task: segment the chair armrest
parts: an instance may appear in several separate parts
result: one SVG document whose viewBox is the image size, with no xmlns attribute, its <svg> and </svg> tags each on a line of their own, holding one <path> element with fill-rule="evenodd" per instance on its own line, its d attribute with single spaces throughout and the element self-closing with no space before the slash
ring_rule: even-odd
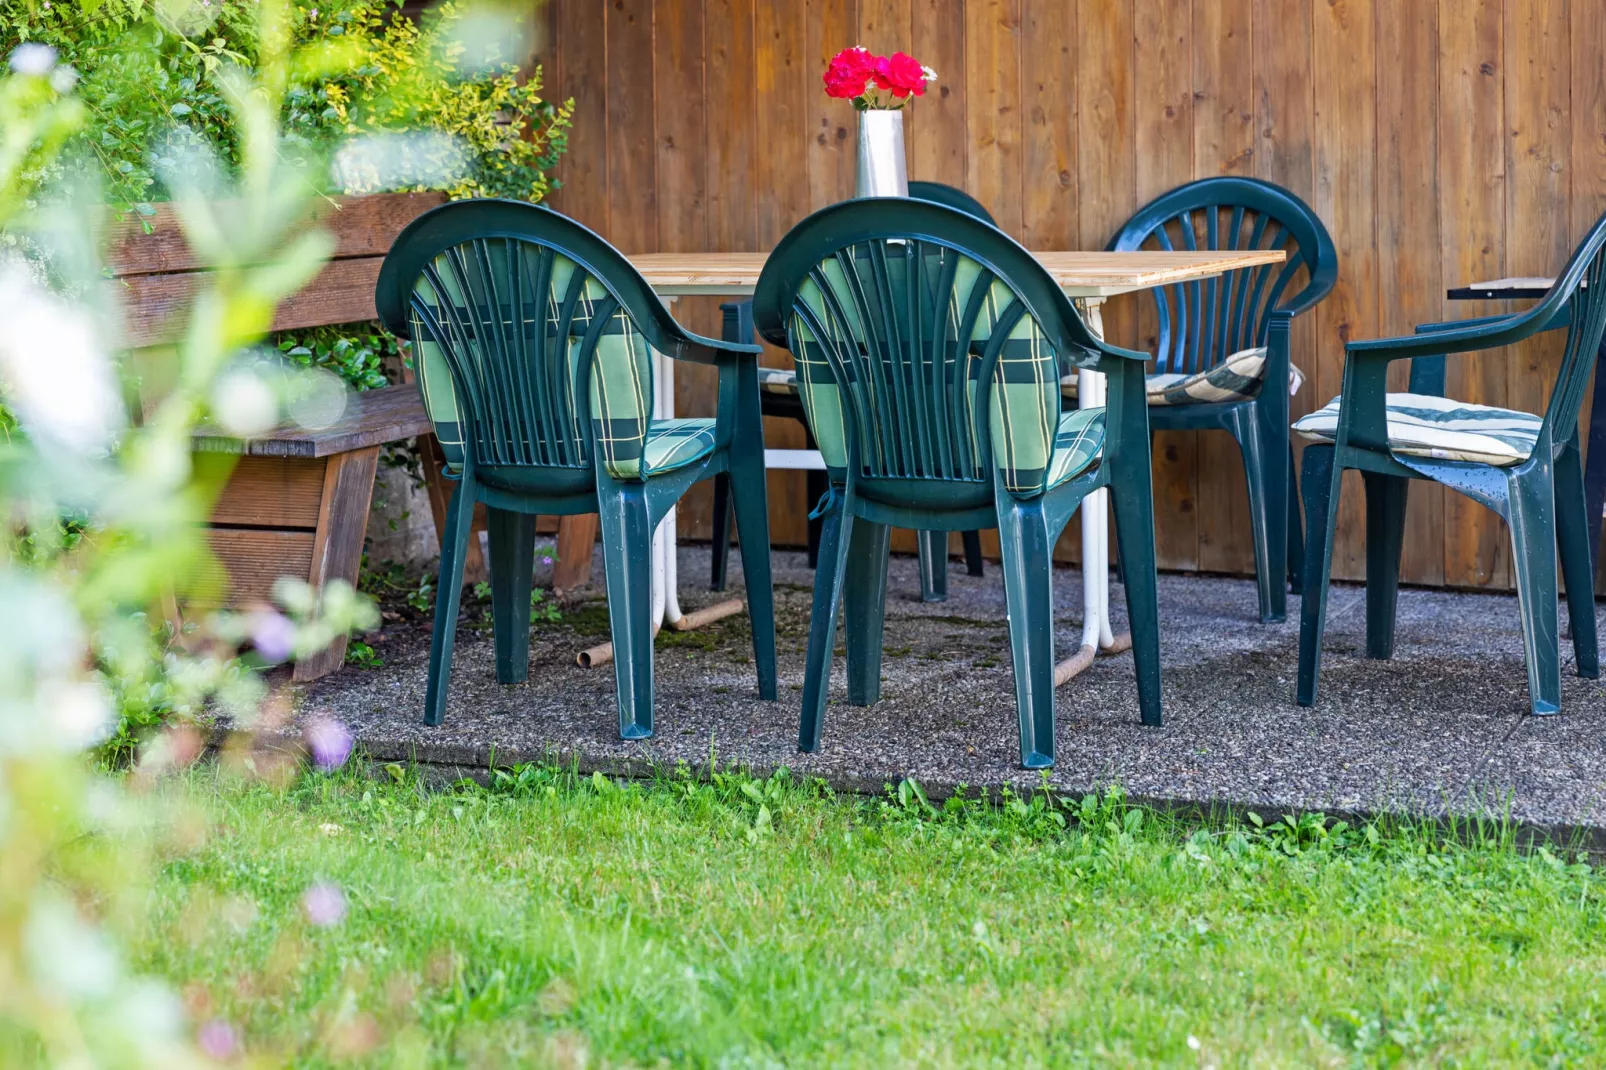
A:
<svg viewBox="0 0 1606 1070">
<path fill-rule="evenodd" d="M 733 342 L 709 338 L 689 332 L 684 332 L 684 340 L 677 349 L 666 354 L 676 360 L 707 365 L 717 365 L 735 363 L 745 360 L 756 360 L 763 352 L 762 347 L 756 344 Z"/>
<path fill-rule="evenodd" d="M 1291 319 L 1309 311 L 1327 297 L 1332 288 L 1332 282 L 1324 287 L 1307 286 L 1297 298 L 1272 311 L 1272 315 L 1283 314 Z"/>
<path fill-rule="evenodd" d="M 1562 325 L 1568 316 L 1567 306 L 1554 307 L 1541 304 L 1518 314 L 1450 323 L 1428 325 L 1428 329 L 1412 336 L 1353 341 L 1346 344 L 1346 355 L 1365 361 L 1391 362 L 1397 360 L 1486 350 L 1511 345 L 1535 334 Z"/>
</svg>

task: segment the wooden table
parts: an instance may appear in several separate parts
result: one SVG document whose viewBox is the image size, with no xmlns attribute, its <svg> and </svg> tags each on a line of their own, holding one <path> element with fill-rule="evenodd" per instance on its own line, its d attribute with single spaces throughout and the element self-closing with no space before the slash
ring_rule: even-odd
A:
<svg viewBox="0 0 1606 1070">
<path fill-rule="evenodd" d="M 1286 256 L 1280 249 L 1255 252 L 1175 252 L 1153 251 L 1123 252 L 1042 251 L 1033 253 L 1070 297 L 1102 298 L 1173 283 L 1198 280 L 1240 268 L 1284 262 Z M 768 254 L 754 253 L 662 253 L 631 256 L 630 260 L 656 292 L 665 297 L 702 295 L 751 296 Z"/>
<path fill-rule="evenodd" d="M 1033 253 L 1066 292 L 1086 309 L 1089 326 L 1102 334 L 1101 303 L 1110 296 L 1217 276 L 1231 270 L 1283 262 L 1287 256 L 1281 249 L 1247 252 L 1110 252 L 1046 251 Z M 723 252 L 639 254 L 629 259 L 661 297 L 752 295 L 768 254 Z M 1083 649 L 1063 663 L 1057 677 L 1061 683 L 1089 663 L 1097 649 L 1113 650 L 1121 646 L 1111 629 L 1108 608 L 1108 543 L 1106 491 L 1088 496 L 1082 509 L 1084 600 Z M 571 519 L 566 533 L 560 533 L 557 575 L 572 577 L 588 574 L 596 526 L 585 527 Z M 674 520 L 671 512 L 654 543 L 659 563 L 654 572 L 664 573 L 669 589 L 660 596 L 674 609 Z M 672 390 L 673 360 L 661 359 L 658 364 L 657 418 L 672 417 Z M 1105 400 L 1104 375 L 1079 371 L 1079 404 L 1084 407 L 1101 407 Z"/>
<path fill-rule="evenodd" d="M 209 456 L 233 462 L 233 468 L 210 520 L 209 542 L 228 573 L 218 583 L 232 605 L 269 601 L 275 581 L 284 574 L 306 580 L 316 589 L 337 578 L 357 584 L 379 449 L 385 443 L 433 433 L 415 385 L 400 385 L 348 396 L 346 411 L 336 423 L 316 431 L 285 425 L 246 442 L 201 429 L 192 439 L 198 467 L 204 469 Z M 293 678 L 297 682 L 317 679 L 342 665 L 348 640 L 343 636 L 323 652 L 295 663 Z"/>
<path fill-rule="evenodd" d="M 1585 499 L 1589 536 L 1588 542 L 1592 556 L 1592 576 L 1599 590 L 1599 549 L 1603 512 L 1606 508 L 1606 338 L 1598 350 L 1590 423 L 1585 454 Z M 1544 277 L 1513 277 L 1472 283 L 1447 290 L 1449 300 L 1536 300 L 1545 296 L 1554 284 L 1555 279 Z"/>
</svg>

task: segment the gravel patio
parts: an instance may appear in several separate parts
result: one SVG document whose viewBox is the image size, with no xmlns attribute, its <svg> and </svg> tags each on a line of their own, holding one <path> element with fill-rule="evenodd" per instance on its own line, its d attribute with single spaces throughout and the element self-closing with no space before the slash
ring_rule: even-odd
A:
<svg viewBox="0 0 1606 1070">
<path fill-rule="evenodd" d="M 1502 815 L 1553 834 L 1606 841 L 1606 702 L 1601 683 L 1570 676 L 1571 645 L 1564 643 L 1564 713 L 1543 720 L 1529 717 L 1516 602 L 1512 596 L 1402 590 L 1395 659 L 1386 663 L 1363 658 L 1364 590 L 1340 585 L 1333 590 L 1320 702 L 1311 711 L 1295 706 L 1298 599 L 1284 625 L 1258 624 L 1252 580 L 1163 575 L 1160 586 L 1166 725 L 1147 729 L 1138 722 L 1130 653 L 1104 658 L 1059 690 L 1058 763 L 1047 780 L 1055 789 L 1074 793 L 1117 782 L 1133 797 L 1163 805 L 1351 814 Z M 921 604 L 913 558 L 894 557 L 889 587 L 882 702 L 869 708 L 848 707 L 839 656 L 820 752 L 805 756 L 794 748 L 813 575 L 800 553 L 775 553 L 780 702 L 757 700 L 745 615 L 658 639 L 656 738 L 631 744 L 618 740 L 612 667 L 580 669 L 575 653 L 607 638 L 602 593 L 534 631 L 529 682 L 498 686 L 489 632 L 461 629 L 446 723 L 434 729 L 421 724 L 428 645 L 428 625 L 391 621 L 373 641 L 384 667 L 346 669 L 300 691 L 299 716 L 341 718 L 372 758 L 471 770 L 558 755 L 585 768 L 640 772 L 652 765 L 735 763 L 761 773 L 782 765 L 849 790 L 875 791 L 910 776 L 939 796 L 957 787 L 1036 786 L 1039 776 L 1020 770 L 1002 585 L 996 566 L 978 580 L 953 567 L 947 603 Z M 1079 633 L 1079 574 L 1062 568 L 1055 577 L 1061 656 L 1073 649 Z M 681 547 L 679 565 L 684 610 L 725 598 L 692 582 L 708 573 L 707 547 Z M 740 594 L 739 557 L 732 553 L 732 589 Z M 1119 627 L 1124 597 L 1117 585 L 1111 592 Z"/>
</svg>

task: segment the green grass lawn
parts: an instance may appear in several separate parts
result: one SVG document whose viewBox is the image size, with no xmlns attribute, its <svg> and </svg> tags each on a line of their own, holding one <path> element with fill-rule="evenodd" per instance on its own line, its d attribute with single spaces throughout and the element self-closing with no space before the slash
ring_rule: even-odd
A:
<svg viewBox="0 0 1606 1070">
<path fill-rule="evenodd" d="M 1493 833 L 1461 847 L 1418 829 L 1323 829 L 1320 823 L 1195 827 L 1106 800 L 1008 799 L 932 808 L 907 784 L 880 801 L 834 797 L 819 786 L 718 775 L 712 784 L 674 776 L 629 786 L 535 767 L 504 775 L 499 787 L 427 792 L 410 777 L 306 776 L 287 791 L 236 785 L 214 770 L 196 771 L 170 785 L 212 825 L 204 845 L 167 862 L 153 896 L 154 915 L 133 940 L 139 965 L 172 979 L 199 1020 L 228 1023 L 249 1055 L 310 1065 L 1104 1065 L 1600 1065 L 1606 1058 L 1606 949 L 1600 876 L 1572 856 L 1518 853 Z M 310 922 L 303 894 L 321 881 L 343 890 L 345 917 L 322 928 Z"/>
</svg>

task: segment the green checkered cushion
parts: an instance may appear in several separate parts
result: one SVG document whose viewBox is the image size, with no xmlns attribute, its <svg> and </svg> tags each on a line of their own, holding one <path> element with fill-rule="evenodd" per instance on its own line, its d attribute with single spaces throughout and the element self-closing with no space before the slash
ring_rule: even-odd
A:
<svg viewBox="0 0 1606 1070">
<path fill-rule="evenodd" d="M 758 369 L 758 384 L 761 392 L 797 397 L 799 392 L 798 377 L 796 369 L 781 369 L 762 367 Z"/>
<path fill-rule="evenodd" d="M 642 456 L 642 468 L 645 475 L 650 476 L 684 467 L 708 455 L 715 446 L 715 420 L 711 418 L 678 418 L 651 422 L 646 438 Z"/>
<path fill-rule="evenodd" d="M 873 421 L 905 404 L 899 395 L 956 381 L 956 372 L 965 375 L 969 386 L 959 396 L 948 426 L 972 427 L 980 360 L 976 354 L 1002 321 L 1011 324 L 994 370 L 989 420 L 994 459 L 1008 490 L 1027 497 L 1048 487 L 1060 408 L 1056 354 L 1031 316 L 1022 314 L 1013 291 L 974 260 L 953 251 L 931 248 L 933 257 L 957 258 L 944 318 L 948 344 L 940 347 L 944 368 L 932 368 L 932 354 L 915 370 L 905 358 L 882 359 L 881 367 L 869 373 L 860 391 L 863 415 Z M 843 469 L 848 460 L 841 390 L 827 357 L 828 349 L 837 353 L 850 377 L 879 340 L 868 336 L 859 309 L 867 308 L 875 325 L 890 321 L 889 310 L 881 309 L 868 256 L 853 259 L 858 277 L 850 278 L 837 258 L 821 261 L 819 272 L 829 296 L 812 276 L 800 287 L 797 302 L 810 311 L 829 336 L 818 339 L 802 314 L 793 314 L 791 334 L 799 388 L 810 426 L 828 468 Z M 861 458 L 871 454 L 878 467 L 909 469 L 898 454 L 917 445 L 899 441 L 897 429 L 876 426 L 862 429 Z M 893 246 L 886 259 L 892 293 L 901 293 L 908 260 Z M 957 338 L 974 297 L 981 308 L 967 339 Z M 978 448 L 975 478 L 982 478 Z M 938 279 L 943 274 L 933 267 L 928 276 Z M 953 367 L 960 360 L 968 363 L 964 370 Z"/>
<path fill-rule="evenodd" d="M 1105 430 L 1105 409 L 1101 407 L 1066 411 L 1061 414 L 1055 439 L 1055 451 L 1048 475 L 1048 486 L 1056 486 L 1080 474 L 1098 461 L 1102 448 Z"/>
<path fill-rule="evenodd" d="M 415 360 L 422 397 L 449 466 L 462 464 L 464 439 L 463 416 L 447 362 L 444 347 L 452 347 L 461 364 L 473 369 L 486 385 L 479 394 L 506 399 L 525 369 L 508 367 L 506 338 L 488 341 L 483 352 L 473 327 L 476 318 L 466 314 L 472 297 L 463 293 L 448 252 L 434 262 L 444 294 L 424 275 L 415 287 L 412 320 Z M 653 351 L 623 309 L 616 309 L 600 332 L 591 371 L 590 410 L 594 439 L 608 474 L 623 481 L 641 478 L 651 408 Z M 578 265 L 561 255 L 554 258 L 546 295 L 524 297 L 524 331 L 554 330 Z M 570 378 L 580 359 L 584 340 L 608 292 L 599 279 L 585 276 L 569 326 L 566 350 Z M 489 271 L 497 286 L 511 286 L 507 263 L 492 262 Z M 512 305 L 503 291 L 499 311 L 504 332 L 512 334 Z M 566 411 L 542 414 L 546 418 L 575 422 L 572 404 Z M 498 262 L 504 258 L 503 247 L 490 247 Z M 430 327 L 423 313 L 440 328 L 439 334 Z M 577 426 L 569 431 L 579 438 Z"/>
<path fill-rule="evenodd" d="M 1542 421 L 1540 417 L 1528 413 L 1433 396 L 1404 393 L 1386 394 L 1386 413 L 1390 449 L 1398 454 L 1441 460 L 1477 462 L 1503 467 L 1514 466 L 1526 460 L 1535 448 Z M 1304 439 L 1320 442 L 1336 441 L 1341 398 L 1335 398 L 1327 405 L 1293 423 L 1293 429 Z"/>
<path fill-rule="evenodd" d="M 1148 404 L 1160 406 L 1232 402 L 1251 399 L 1258 395 L 1266 372 L 1266 347 L 1262 346 L 1238 351 L 1216 366 L 1196 373 L 1167 373 L 1151 374 L 1146 377 L 1146 395 Z M 1061 393 L 1064 398 L 1074 400 L 1077 396 L 1077 374 L 1073 372 L 1061 377 Z M 1303 383 L 1305 377 L 1298 369 L 1290 366 L 1290 393 L 1296 393 Z"/>
</svg>

